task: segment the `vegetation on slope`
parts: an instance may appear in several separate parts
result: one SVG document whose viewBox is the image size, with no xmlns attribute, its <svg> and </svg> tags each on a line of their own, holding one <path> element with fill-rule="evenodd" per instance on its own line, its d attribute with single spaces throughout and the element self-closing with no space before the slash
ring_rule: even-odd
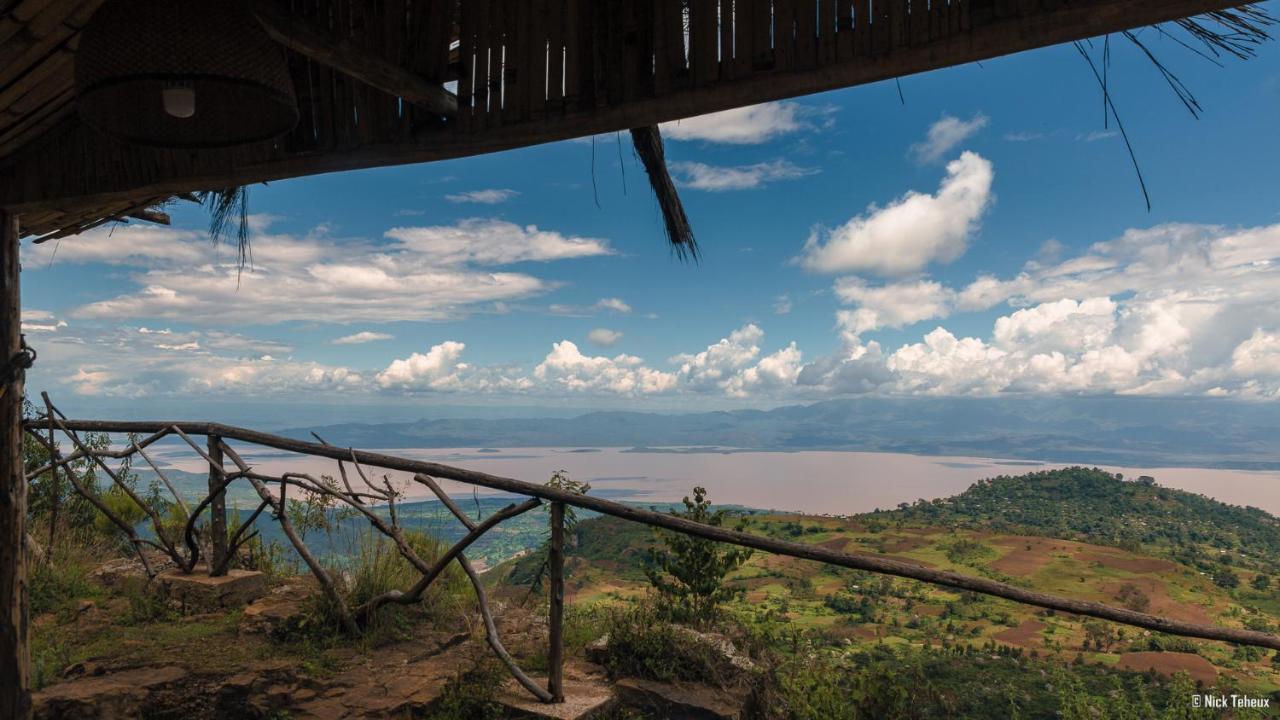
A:
<svg viewBox="0 0 1280 720">
<path fill-rule="evenodd" d="M 1270 652 L 1162 635 L 905 580 L 758 553 L 727 575 L 716 630 L 749 649 L 769 674 L 750 686 L 769 689 L 758 717 L 1069 717 L 1112 718 L 1183 717 L 1193 687 L 1280 696 L 1280 670 Z M 740 520 L 749 531 L 837 549 L 873 553 L 1190 621 L 1275 631 L 1280 622 L 1278 590 L 1269 580 L 1271 548 L 1278 548 L 1276 520 L 1267 514 L 1144 483 L 1124 482 L 1102 471 L 1074 468 L 983 482 L 959 497 L 849 518 L 744 513 Z M 580 522 L 568 562 L 570 599 L 577 605 L 618 608 L 608 626 L 612 645 L 621 637 L 619 674 L 709 682 L 716 676 L 693 668 L 663 628 L 665 599 L 645 577 L 653 553 L 676 550 L 644 527 L 607 517 Z M 500 567 L 508 583 L 519 583 L 526 574 L 523 559 Z M 848 709 L 852 698 L 860 699 L 866 715 Z M 910 711 L 885 699 L 909 697 Z M 1224 580 L 1223 569 L 1236 575 L 1237 583 Z"/>
<path fill-rule="evenodd" d="M 871 516 L 888 522 L 953 527 L 983 528 L 1002 533 L 1030 533 L 1050 537 L 1081 540 L 1130 550 L 1151 552 L 1216 576 L 1227 566 L 1271 575 L 1280 570 L 1280 520 L 1258 508 L 1228 505 L 1195 493 L 1161 487 L 1149 479 L 1127 482 L 1119 476 L 1094 468 L 1072 467 L 1017 476 L 1000 476 L 978 482 L 963 493 L 950 498 L 899 505 L 899 509 Z"/>
</svg>

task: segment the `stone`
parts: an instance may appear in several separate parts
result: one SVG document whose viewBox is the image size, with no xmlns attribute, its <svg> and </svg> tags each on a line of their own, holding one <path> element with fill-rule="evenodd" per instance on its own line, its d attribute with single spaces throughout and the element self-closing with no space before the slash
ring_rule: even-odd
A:
<svg viewBox="0 0 1280 720">
<path fill-rule="evenodd" d="M 256 666 L 251 670 L 234 675 L 220 682 L 214 700 L 216 717 L 267 717 L 292 705 L 303 691 L 298 686 L 299 679 L 295 668 L 288 662 L 276 661 Z"/>
<path fill-rule="evenodd" d="M 584 651 L 586 658 L 590 661 L 600 665 L 605 665 L 608 658 L 608 651 L 610 635 L 607 633 L 586 645 Z"/>
<path fill-rule="evenodd" d="M 704 648 L 712 655 L 715 662 L 723 667 L 724 671 L 730 674 L 752 674 L 756 669 L 755 663 L 745 654 L 740 653 L 732 641 L 725 636 L 717 633 L 705 633 L 683 626 L 675 625 L 673 629 L 675 633 L 691 644 Z"/>
<path fill-rule="evenodd" d="M 745 717 L 746 693 L 742 691 L 733 692 L 695 683 L 666 683 L 635 678 L 624 678 L 615 683 L 619 698 L 627 706 L 642 709 L 669 720 L 740 720 Z"/>
<path fill-rule="evenodd" d="M 35 720 L 115 720 L 119 718 L 140 717 L 154 694 L 180 685 L 188 676 L 187 670 L 177 667 L 141 668 L 122 672 L 84 677 L 56 684 L 36 693 L 33 698 Z"/>
<path fill-rule="evenodd" d="M 132 592 L 140 592 L 145 589 L 148 583 L 148 578 L 141 562 L 135 558 L 117 558 L 104 563 L 92 572 L 92 577 L 98 582 L 104 586 L 124 594 Z"/>
<path fill-rule="evenodd" d="M 273 596 L 268 596 L 253 602 L 245 608 L 238 629 L 241 634 L 252 635 L 281 636 L 287 634 L 290 627 L 296 627 L 305 616 L 306 611 L 303 602 L 293 598 Z"/>
<path fill-rule="evenodd" d="M 260 572 L 236 569 L 229 570 L 225 576 L 210 577 L 204 568 L 197 566 L 189 575 L 175 569 L 168 570 L 158 575 L 156 579 L 167 595 L 170 602 L 186 612 L 203 612 L 244 607 L 266 593 L 266 575 Z"/>
</svg>

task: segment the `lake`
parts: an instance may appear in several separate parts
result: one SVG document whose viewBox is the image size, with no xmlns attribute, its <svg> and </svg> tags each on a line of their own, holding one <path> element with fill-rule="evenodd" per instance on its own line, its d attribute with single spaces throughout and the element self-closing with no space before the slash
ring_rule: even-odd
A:
<svg viewBox="0 0 1280 720">
<path fill-rule="evenodd" d="M 1014 475 L 1066 466 L 1061 464 L 968 457 L 923 456 L 891 453 L 827 451 L 770 452 L 699 449 L 638 450 L 619 448 L 518 448 L 400 449 L 377 452 L 451 465 L 537 483 L 545 482 L 554 471 L 563 470 L 573 479 L 591 483 L 594 494 L 617 500 L 664 502 L 678 501 L 697 484 L 707 488 L 712 502 L 816 514 L 850 514 L 896 507 L 899 503 L 957 495 L 977 480 L 997 475 Z M 1280 471 L 1145 467 L 1103 467 L 1131 478 L 1151 474 L 1160 485 L 1201 493 L 1230 504 L 1254 506 L 1280 516 Z M 334 461 L 258 448 L 245 448 L 244 457 L 261 472 L 274 475 L 289 471 L 338 476 Z M 163 443 L 155 448 L 154 457 L 164 466 L 191 472 L 205 472 L 204 462 L 187 447 Z M 406 490 L 407 499 L 431 498 L 429 490 L 409 481 L 407 474 L 390 472 L 393 483 Z M 444 482 L 447 493 L 458 496 L 493 493 L 458 483 Z"/>
</svg>

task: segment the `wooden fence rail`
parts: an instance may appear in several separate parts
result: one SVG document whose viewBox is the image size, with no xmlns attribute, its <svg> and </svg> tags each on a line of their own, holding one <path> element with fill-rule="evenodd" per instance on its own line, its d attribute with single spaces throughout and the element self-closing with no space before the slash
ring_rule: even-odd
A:
<svg viewBox="0 0 1280 720">
<path fill-rule="evenodd" d="M 233 426 L 202 422 L 64 420 L 46 397 L 47 417 L 26 421 L 27 436 L 50 449 L 52 462 L 29 473 L 29 477 L 62 470 L 80 493 L 87 493 L 66 465 L 89 457 L 106 470 L 105 458 L 123 459 L 140 453 L 150 463 L 166 486 L 171 486 L 144 450 L 165 437 L 179 436 L 210 465 L 210 494 L 187 515 L 185 551 L 168 542 L 167 551 L 184 571 L 191 572 L 201 551 L 193 529 L 202 511 L 234 481 L 251 483 L 263 501 L 253 517 L 270 507 L 292 544 L 342 611 L 348 629 L 355 633 L 371 612 L 384 603 L 414 603 L 450 562 L 458 562 L 472 583 L 485 624 L 487 642 L 518 682 L 543 702 L 563 701 L 564 513 L 567 505 L 675 532 L 775 554 L 900 577 L 1176 635 L 1280 650 L 1280 636 L 1251 630 L 1185 622 L 1100 603 L 1057 596 L 980 577 L 929 568 L 870 553 L 844 552 L 708 525 L 678 517 L 557 488 L 436 463 L 294 439 Z M 544 689 L 523 673 L 500 643 L 482 584 L 463 552 L 471 543 L 502 521 L 538 506 L 541 501 L 551 502 L 551 538 L 549 544 L 549 686 Z M 285 501 L 290 488 L 329 496 L 355 509 L 388 538 L 421 574 L 421 580 L 406 592 L 391 592 L 354 609 L 344 608 L 332 581 L 289 525 Z M 432 564 L 418 557 L 403 539 L 396 515 L 400 495 L 386 478 L 380 483 L 370 478 L 365 467 L 410 473 L 412 481 L 428 488 L 468 530 L 467 534 Z M 331 459 L 337 463 L 343 487 L 339 488 L 298 472 L 269 476 L 255 471 L 227 441 Z M 529 497 L 529 502 L 509 506 L 478 523 L 469 519 L 439 486 L 438 478 Z M 145 435 L 120 449 L 90 450 L 77 436 L 81 432 Z M 52 429 L 64 433 L 78 449 L 63 457 L 45 434 Z M 143 545 L 165 550 L 162 545 L 131 536 L 141 556 Z M 369 509 L 375 502 L 387 505 L 390 521 Z M 245 539 L 236 534 L 226 552 L 232 556 Z M 207 452 L 191 436 L 207 437 Z M 235 470 L 222 470 L 222 458 L 231 460 Z M 348 464 L 353 468 L 363 487 L 349 477 Z M 94 503 L 101 510 L 111 515 L 102 503 Z"/>
</svg>

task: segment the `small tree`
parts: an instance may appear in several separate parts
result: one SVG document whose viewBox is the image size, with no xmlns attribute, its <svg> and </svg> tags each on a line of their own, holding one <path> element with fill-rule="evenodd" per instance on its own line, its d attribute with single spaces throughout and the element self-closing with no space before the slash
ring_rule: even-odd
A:
<svg viewBox="0 0 1280 720">
<path fill-rule="evenodd" d="M 1126 608 L 1139 612 L 1146 612 L 1150 605 L 1150 597 L 1135 584 L 1131 583 L 1123 583 L 1117 593 L 1117 599 L 1121 601 Z"/>
<path fill-rule="evenodd" d="M 1215 584 L 1226 589 L 1233 589 L 1239 586 L 1240 582 L 1238 575 L 1229 569 L 1224 567 L 1213 574 L 1212 579 Z"/>
<path fill-rule="evenodd" d="M 524 601 L 527 601 L 536 593 L 541 592 L 550 564 L 550 544 L 548 539 L 538 549 L 538 566 L 530 585 L 530 590 Z M 570 479 L 565 470 L 556 470 L 545 485 L 551 488 L 568 492 L 578 495 L 586 495 L 591 489 L 591 484 Z M 566 504 L 563 517 L 563 528 L 566 542 L 572 547 L 577 545 L 577 528 L 579 520 L 574 507 Z M 542 509 L 549 514 L 551 505 L 545 504 Z"/>
<path fill-rule="evenodd" d="M 714 619 L 721 604 L 737 596 L 742 591 L 725 585 L 724 578 L 742 565 L 753 555 L 750 549 L 728 546 L 698 537 L 656 529 L 657 546 L 649 549 L 646 575 L 660 597 L 659 609 L 672 621 L 704 624 Z M 695 486 L 693 499 L 683 498 L 685 510 L 671 510 L 672 515 L 715 527 L 722 526 L 728 514 L 724 509 L 713 510 L 704 488 Z"/>
<path fill-rule="evenodd" d="M 1251 580 L 1250 584 L 1253 589 L 1260 591 L 1266 591 L 1271 586 L 1271 579 L 1269 575 L 1263 574 L 1258 574 Z"/>
<path fill-rule="evenodd" d="M 1090 620 L 1084 623 L 1084 629 L 1085 635 L 1084 648 L 1089 650 L 1090 644 L 1099 651 L 1105 651 L 1110 649 L 1115 640 L 1110 625 L 1101 621 Z"/>
</svg>

